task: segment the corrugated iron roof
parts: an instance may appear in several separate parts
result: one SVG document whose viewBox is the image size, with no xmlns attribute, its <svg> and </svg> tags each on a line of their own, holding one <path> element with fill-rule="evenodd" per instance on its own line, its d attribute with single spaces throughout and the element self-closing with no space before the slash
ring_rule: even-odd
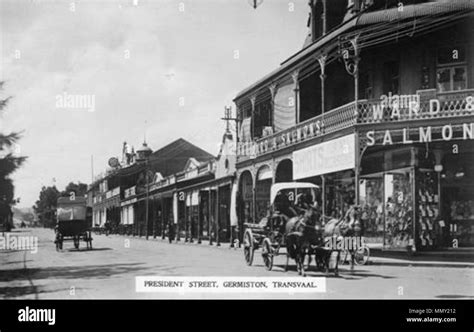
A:
<svg viewBox="0 0 474 332">
<path fill-rule="evenodd" d="M 404 6 L 402 11 L 398 7 L 389 9 L 380 10 L 373 12 L 368 11 L 363 13 L 348 20 L 321 38 L 295 54 L 293 56 L 281 63 L 281 66 L 254 83 L 237 94 L 233 101 L 236 101 L 252 91 L 265 84 L 277 80 L 280 76 L 284 76 L 294 65 L 304 59 L 310 54 L 315 53 L 324 46 L 344 33 L 354 28 L 381 23 L 400 21 L 411 19 L 416 17 L 433 16 L 445 13 L 449 13 L 474 10 L 474 0 L 440 0 L 431 2 Z"/>
<path fill-rule="evenodd" d="M 426 16 L 432 16 L 459 11 L 474 10 L 474 0 L 457 0 L 455 1 L 449 0 L 424 3 L 413 5 L 405 5 L 401 11 L 398 7 L 374 12 L 367 12 L 360 15 L 357 22 L 357 26 L 369 25 L 374 24 L 406 20 Z"/>
</svg>

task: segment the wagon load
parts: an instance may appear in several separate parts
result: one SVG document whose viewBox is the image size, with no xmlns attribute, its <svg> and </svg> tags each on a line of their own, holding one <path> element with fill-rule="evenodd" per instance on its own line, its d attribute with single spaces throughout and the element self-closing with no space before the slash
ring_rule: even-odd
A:
<svg viewBox="0 0 474 332">
<path fill-rule="evenodd" d="M 81 239 L 86 242 L 87 249 L 92 249 L 91 224 L 88 211 L 87 203 L 85 197 L 73 197 L 62 197 L 58 198 L 56 216 L 57 214 L 57 222 L 55 230 L 56 234 L 55 243 L 58 250 L 62 249 L 64 241 L 71 240 L 74 242 L 74 247 L 78 250 Z"/>
</svg>

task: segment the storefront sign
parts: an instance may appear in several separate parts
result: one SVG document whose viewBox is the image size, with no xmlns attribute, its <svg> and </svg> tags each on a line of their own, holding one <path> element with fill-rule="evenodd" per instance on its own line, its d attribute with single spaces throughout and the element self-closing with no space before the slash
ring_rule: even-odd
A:
<svg viewBox="0 0 474 332">
<path fill-rule="evenodd" d="M 375 122 L 396 121 L 418 119 L 438 118 L 444 113 L 451 111 L 446 109 L 443 101 L 435 98 L 429 99 L 422 99 L 419 94 L 409 95 L 394 95 L 390 94 L 380 96 L 380 102 L 372 103 L 367 109 L 368 112 L 366 118 L 367 121 Z M 474 111 L 474 96 L 468 96 L 466 97 L 459 97 L 459 105 L 465 104 L 465 111 L 470 112 Z"/>
<path fill-rule="evenodd" d="M 300 150 L 293 152 L 294 178 L 295 180 L 354 168 L 355 166 L 355 135 L 351 134 L 343 137 L 319 144 Z"/>
<path fill-rule="evenodd" d="M 311 138 L 321 136 L 324 125 L 320 118 L 316 118 L 315 120 L 301 124 L 291 130 L 287 130 L 271 137 L 262 139 L 257 142 L 240 142 L 237 146 L 237 156 L 246 156 L 252 158 L 254 158 L 260 155 L 281 149 Z"/>
<path fill-rule="evenodd" d="M 450 124 L 442 126 L 430 126 L 414 128 L 406 128 L 394 130 L 374 131 L 373 130 L 366 132 L 365 137 L 367 141 L 366 146 L 402 144 L 427 143 L 434 141 L 447 141 L 463 139 L 462 140 L 474 139 L 474 123 L 463 123 L 457 131 L 456 127 Z"/>
<path fill-rule="evenodd" d="M 121 205 L 122 207 L 128 205 L 132 204 L 137 202 L 137 199 L 135 198 L 132 199 L 127 201 L 122 202 Z"/>
</svg>

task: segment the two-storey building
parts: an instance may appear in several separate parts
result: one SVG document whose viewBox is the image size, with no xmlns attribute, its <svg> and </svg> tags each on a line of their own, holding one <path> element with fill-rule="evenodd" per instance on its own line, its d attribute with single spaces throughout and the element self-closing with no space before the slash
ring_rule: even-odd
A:
<svg viewBox="0 0 474 332">
<path fill-rule="evenodd" d="M 302 49 L 282 63 L 280 67 L 242 91 L 234 99 L 238 115 L 237 179 L 238 183 L 239 223 L 255 222 L 265 215 L 268 207 L 270 186 L 275 182 L 306 181 L 318 184 L 321 188 L 319 200 L 324 214 L 339 217 L 353 204 L 361 205 L 366 240 L 387 249 L 418 250 L 474 245 L 474 60 L 474 3 L 469 0 L 450 1 L 332 0 L 311 0 L 310 5 L 311 14 L 310 31 Z"/>
</svg>

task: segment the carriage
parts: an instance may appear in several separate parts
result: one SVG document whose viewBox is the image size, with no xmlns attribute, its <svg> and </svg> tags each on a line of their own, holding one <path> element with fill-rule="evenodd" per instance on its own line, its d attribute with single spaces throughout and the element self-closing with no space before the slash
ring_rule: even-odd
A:
<svg viewBox="0 0 474 332">
<path fill-rule="evenodd" d="M 55 239 L 56 249 L 60 251 L 63 247 L 63 242 L 72 240 L 76 249 L 78 249 L 81 240 L 86 241 L 86 249 L 92 249 L 92 245 L 90 209 L 87 206 L 85 197 L 59 197 L 57 203 L 57 223 L 55 229 L 56 235 Z"/>
<path fill-rule="evenodd" d="M 320 187 L 311 183 L 286 182 L 272 185 L 270 192 L 270 206 L 269 213 L 258 223 L 244 223 L 243 250 L 246 263 L 250 266 L 253 262 L 255 250 L 261 248 L 261 253 L 266 269 L 271 270 L 273 266 L 273 257 L 280 255 L 280 249 L 285 247 L 285 226 L 290 216 L 284 211 L 293 208 L 300 194 L 311 195 L 313 202 L 316 196 L 316 190 Z M 289 204 L 289 206 L 284 205 Z"/>
</svg>

